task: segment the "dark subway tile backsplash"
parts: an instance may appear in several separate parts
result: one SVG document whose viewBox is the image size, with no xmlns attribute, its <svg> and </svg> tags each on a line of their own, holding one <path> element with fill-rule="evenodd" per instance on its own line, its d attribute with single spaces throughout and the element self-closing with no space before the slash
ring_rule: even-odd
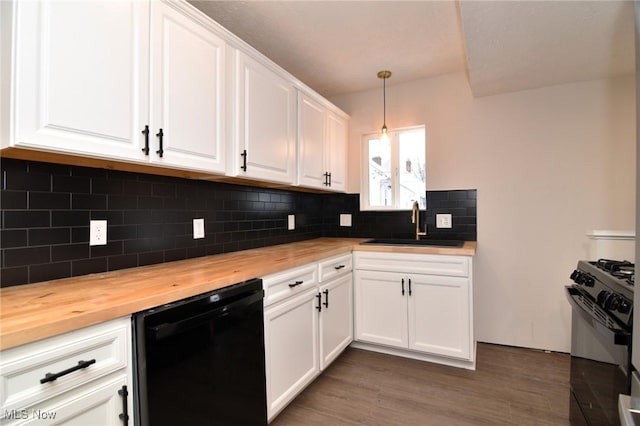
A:
<svg viewBox="0 0 640 426">
<path fill-rule="evenodd" d="M 0 286 L 5 287 L 165 262 L 291 242 L 324 236 L 336 237 L 410 237 L 413 229 L 409 212 L 360 212 L 358 194 L 318 194 L 220 183 L 2 158 L 0 166 L 2 172 L 0 250 Z M 431 233 L 439 238 L 476 240 L 476 194 L 475 190 L 457 191 L 429 191 L 427 197 L 427 224 Z M 103 246 L 89 246 L 89 220 L 108 220 L 108 244 Z M 447 232 L 436 232 L 430 214 L 442 210 L 453 214 L 453 228 Z M 206 237 L 202 239 L 192 239 L 192 222 L 193 218 L 204 218 Z M 349 228 L 339 227 L 340 213 L 352 213 L 353 226 Z M 295 214 L 296 230 L 287 231 L 287 214 Z"/>
</svg>

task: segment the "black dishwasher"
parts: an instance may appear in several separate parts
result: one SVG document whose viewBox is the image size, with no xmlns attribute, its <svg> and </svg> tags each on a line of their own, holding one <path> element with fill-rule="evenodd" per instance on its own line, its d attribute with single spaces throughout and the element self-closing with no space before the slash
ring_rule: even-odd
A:
<svg viewBox="0 0 640 426">
<path fill-rule="evenodd" d="M 135 367 L 134 372 L 134 392 L 136 404 L 136 426 L 186 425 L 267 425 L 263 321 L 263 298 L 262 279 L 253 279 L 241 283 L 134 314 L 133 318 Z"/>
</svg>

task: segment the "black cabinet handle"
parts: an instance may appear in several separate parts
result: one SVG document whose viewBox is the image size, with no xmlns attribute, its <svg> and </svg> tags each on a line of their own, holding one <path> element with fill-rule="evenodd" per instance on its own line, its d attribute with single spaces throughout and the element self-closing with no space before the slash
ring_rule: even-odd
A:
<svg viewBox="0 0 640 426">
<path fill-rule="evenodd" d="M 334 267 L 335 270 L 339 270 L 345 268 L 345 265 L 339 265 Z"/>
<path fill-rule="evenodd" d="M 324 178 L 324 183 L 322 183 L 326 186 L 329 186 L 329 173 L 327 172 L 325 172 L 323 176 L 324 176 L 325 180 Z"/>
<path fill-rule="evenodd" d="M 143 131 L 142 132 L 145 136 L 145 145 L 143 149 L 142 147 L 142 151 L 147 157 L 149 154 L 149 126 L 147 125 L 145 125 L 145 127 Z"/>
<path fill-rule="evenodd" d="M 89 367 L 91 365 L 96 363 L 96 359 L 93 359 L 88 361 L 84 361 L 80 360 L 76 366 L 70 368 L 57 373 L 46 373 L 44 378 L 40 380 L 41 384 L 54 381 L 58 378 L 71 373 L 75 371 Z"/>
<path fill-rule="evenodd" d="M 159 150 L 156 151 L 156 152 L 159 156 L 161 159 L 163 156 L 163 151 L 164 153 L 163 146 L 163 136 L 164 136 L 162 128 L 160 128 L 158 133 L 156 135 L 159 139 Z"/>
<path fill-rule="evenodd" d="M 243 156 L 243 163 L 241 167 L 240 168 L 244 171 L 246 172 L 247 170 L 247 151 L 246 149 L 240 154 L 242 158 Z"/>
<path fill-rule="evenodd" d="M 300 285 L 303 284 L 304 281 L 295 281 L 297 282 L 288 284 L 289 287 L 292 288 Z"/>
<path fill-rule="evenodd" d="M 410 297 L 412 294 L 411 282 L 411 278 L 409 278 L 408 281 L 408 291 Z"/>
<path fill-rule="evenodd" d="M 325 302 L 323 304 L 327 309 L 328 307 L 328 298 L 329 290 L 327 289 L 322 292 L 325 294 Z"/>
<path fill-rule="evenodd" d="M 323 294 L 319 293 L 315 296 L 318 300 L 318 306 L 317 304 L 316 308 L 320 313 L 322 310 L 322 303 L 321 298 L 322 300 L 322 295 Z"/>
<path fill-rule="evenodd" d="M 332 176 L 330 172 L 328 174 L 328 186 L 331 186 L 332 182 L 332 178 L 331 180 Z"/>
<path fill-rule="evenodd" d="M 125 426 L 128 425 L 129 416 L 128 409 L 128 392 L 127 387 L 128 386 L 124 385 L 122 387 L 118 392 L 119 395 L 122 396 L 123 402 L 123 411 L 119 416 Z"/>
<path fill-rule="evenodd" d="M 404 297 L 405 293 L 405 286 L 404 288 L 405 281 L 403 277 L 401 280 L 401 284 L 402 294 Z"/>
</svg>

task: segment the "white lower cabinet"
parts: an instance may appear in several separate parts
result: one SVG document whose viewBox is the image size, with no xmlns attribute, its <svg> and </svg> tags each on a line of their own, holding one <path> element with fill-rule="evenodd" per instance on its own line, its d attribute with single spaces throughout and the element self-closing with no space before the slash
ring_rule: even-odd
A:
<svg viewBox="0 0 640 426">
<path fill-rule="evenodd" d="M 3 351 L 0 363 L 0 387 L 3 391 L 0 395 L 0 425 L 118 425 L 131 424 L 132 391 L 130 370 L 131 348 L 130 318 L 122 318 Z M 125 413 L 129 416 L 127 423 Z"/>
<path fill-rule="evenodd" d="M 370 349 L 468 368 L 475 369 L 472 302 L 473 298 L 471 257 L 465 256 L 426 255 L 387 253 L 356 252 L 354 277 L 355 297 L 355 340 Z"/>
<path fill-rule="evenodd" d="M 265 310 L 265 360 L 266 366 L 268 417 L 270 421 L 279 412 L 302 390 L 319 374 L 318 334 L 317 289 L 312 289 L 271 308 Z"/>
<path fill-rule="evenodd" d="M 320 327 L 320 368 L 323 370 L 328 367 L 353 340 L 353 317 L 352 274 L 350 273 L 339 278 L 335 279 L 320 287 L 320 293 L 322 297 L 319 327 Z"/>
<path fill-rule="evenodd" d="M 267 295 L 265 299 L 265 353 L 267 392 L 267 406 L 269 422 L 284 408 L 334 360 L 353 340 L 353 303 L 351 261 L 351 253 L 347 254 L 268 276 L 263 278 L 263 284 Z M 289 295 L 283 295 L 282 289 L 288 289 Z"/>
</svg>

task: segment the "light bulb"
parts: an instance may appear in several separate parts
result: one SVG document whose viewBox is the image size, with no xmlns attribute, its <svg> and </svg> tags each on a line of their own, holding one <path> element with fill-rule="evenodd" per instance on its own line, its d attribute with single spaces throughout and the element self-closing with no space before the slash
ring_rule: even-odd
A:
<svg viewBox="0 0 640 426">
<path fill-rule="evenodd" d="M 380 137 L 381 139 L 382 140 L 386 142 L 389 140 L 389 136 L 387 130 L 386 123 L 382 128 Z"/>
</svg>

